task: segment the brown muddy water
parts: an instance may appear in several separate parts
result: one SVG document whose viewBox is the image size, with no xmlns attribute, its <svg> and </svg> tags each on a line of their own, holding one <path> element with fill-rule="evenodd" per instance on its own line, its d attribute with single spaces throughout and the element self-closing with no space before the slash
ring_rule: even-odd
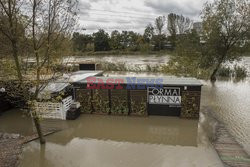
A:
<svg viewBox="0 0 250 167">
<path fill-rule="evenodd" d="M 137 55 L 124 55 L 122 56 L 96 56 L 76 57 L 67 57 L 63 59 L 63 64 L 71 65 L 76 64 L 80 62 L 85 63 L 89 62 L 96 63 L 102 63 L 106 62 L 111 63 L 115 63 L 124 64 L 124 65 L 128 70 L 137 71 L 146 71 L 148 66 L 153 67 L 164 65 L 169 61 L 169 56 L 167 55 L 163 56 L 153 55 L 147 55 L 143 56 Z"/>
<path fill-rule="evenodd" d="M 21 160 L 20 167 L 55 167 L 60 166 L 71 167 L 91 166 L 95 167 L 103 166 L 125 167 L 129 166 L 133 167 L 178 166 L 205 166 L 222 166 L 220 160 L 207 139 L 206 134 L 200 126 L 198 120 L 190 120 L 171 117 L 161 117 L 157 116 L 143 117 L 129 117 L 97 115 L 81 115 L 80 118 L 74 121 L 60 121 L 44 120 L 42 123 L 43 127 L 51 127 L 60 125 L 64 130 L 52 135 L 46 137 L 47 141 L 47 145 L 40 147 L 38 140 L 25 145 Z M 1 131 L 16 133 L 29 134 L 34 133 L 30 119 L 21 116 L 21 111 L 17 110 L 13 110 L 3 114 L 0 118 L 0 123 Z M 13 118 L 19 118 L 13 122 Z M 13 126 L 7 126 L 12 122 Z"/>
<path fill-rule="evenodd" d="M 43 121 L 43 127 L 51 127 L 55 126 L 63 127 L 64 130 L 47 137 L 47 144 L 41 147 L 37 141 L 26 144 L 22 155 L 20 167 L 80 167 L 84 166 L 91 167 L 166 167 L 222 167 L 223 165 L 207 137 L 211 132 L 202 128 L 203 126 L 213 126 L 211 122 L 201 113 L 200 121 L 188 120 L 170 117 L 159 117 L 155 116 L 145 117 L 127 117 L 96 115 L 83 115 L 75 121 Z M 230 81 L 218 81 L 213 85 L 206 81 L 201 81 L 204 85 L 202 91 L 202 108 L 209 106 L 211 107 L 215 116 L 224 123 L 233 136 L 243 145 L 246 150 L 250 153 L 250 77 L 242 81 L 238 82 Z M 21 112 L 17 110 L 13 110 L 3 114 L 0 118 L 0 131 L 14 133 L 20 133 L 25 135 L 33 133 L 32 122 L 27 118 L 22 116 Z M 104 75 L 115 76 L 125 75 L 140 76 L 164 76 L 160 74 L 122 72 L 109 72 Z M 250 70 L 250 58 L 244 58 L 243 62 Z"/>
</svg>

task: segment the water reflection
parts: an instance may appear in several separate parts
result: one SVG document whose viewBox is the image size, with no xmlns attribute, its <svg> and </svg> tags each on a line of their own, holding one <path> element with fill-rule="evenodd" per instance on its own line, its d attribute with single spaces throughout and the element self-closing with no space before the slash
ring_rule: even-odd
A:
<svg viewBox="0 0 250 167">
<path fill-rule="evenodd" d="M 198 120 L 189 120 L 172 117 L 161 117 L 157 116 L 143 117 L 130 117 L 112 116 L 86 115 L 82 115 L 78 120 L 74 121 L 68 123 L 69 128 L 52 136 L 48 138 L 51 142 L 54 142 L 60 144 L 65 145 L 70 142 L 76 138 L 90 138 L 102 140 L 106 140 L 121 141 L 139 143 L 148 143 L 163 144 L 174 145 L 193 146 L 197 146 L 197 136 Z"/>
<path fill-rule="evenodd" d="M 8 111 L 1 114 L 0 117 L 0 132 L 13 133 L 24 135 L 30 135 L 34 133 L 35 132 L 33 128 L 32 121 L 32 120 L 25 115 L 23 111 L 17 109 L 13 109 L 13 110 Z"/>
<path fill-rule="evenodd" d="M 197 126 L 198 121 L 167 117 L 147 117 L 143 118 L 135 117 L 125 117 L 86 115 L 82 115 L 78 120 L 64 122 L 65 130 L 47 137 L 47 143 L 45 147 L 40 147 L 39 143 L 35 141 L 28 144 L 24 147 L 24 151 L 20 167 L 59 167 L 63 166 L 70 167 L 90 166 L 97 167 L 124 167 L 144 167 L 167 166 L 211 166 L 215 167 L 223 166 L 220 161 L 216 153 L 212 148 L 206 136 L 212 134 L 213 127 L 209 130 L 204 132 L 203 128 Z M 250 93 L 249 95 L 250 86 L 249 77 L 246 80 L 238 82 L 228 81 L 218 81 L 213 85 L 209 82 L 203 81 L 202 100 L 202 107 L 208 106 L 212 108 L 217 118 L 223 122 L 234 136 L 245 148 L 250 153 Z M 11 118 L 5 120 L 5 117 L 0 117 L 0 131 L 7 131 L 15 128 L 15 119 Z M 149 73 L 137 73 L 109 72 L 105 75 L 115 76 L 119 75 L 150 76 L 165 76 L 161 74 Z M 201 114 L 200 124 L 211 124 L 211 120 L 207 120 Z M 13 127 L 9 128 L 8 120 L 13 123 Z M 44 121 L 43 126 L 48 126 L 48 122 Z M 14 130 L 23 132 L 22 128 Z M 54 126 L 52 122 L 49 126 Z M 250 65 L 250 58 L 248 64 Z"/>
<path fill-rule="evenodd" d="M 203 81 L 204 87 L 203 85 L 202 98 L 202 106 L 208 106 L 212 108 L 216 117 L 225 124 L 227 128 L 230 132 L 236 139 L 236 140 L 242 144 L 247 152 L 250 153 L 250 111 L 249 113 L 250 105 L 250 85 L 249 78 L 245 79 L 247 80 L 241 81 L 236 83 L 232 81 L 218 81 L 213 85 L 209 82 Z"/>
<path fill-rule="evenodd" d="M 213 150 L 205 148 L 186 147 L 174 146 L 159 145 L 141 144 L 121 142 L 111 141 L 105 141 L 75 138 L 70 143 L 63 147 L 60 145 L 52 143 L 47 143 L 45 154 L 41 151 L 38 143 L 34 142 L 25 147 L 24 155 L 26 158 L 21 163 L 20 167 L 78 167 L 83 166 L 100 167 L 98 166 L 107 167 L 144 167 L 167 166 L 181 166 L 185 167 L 192 166 L 206 166 L 221 167 L 223 166 Z"/>
</svg>

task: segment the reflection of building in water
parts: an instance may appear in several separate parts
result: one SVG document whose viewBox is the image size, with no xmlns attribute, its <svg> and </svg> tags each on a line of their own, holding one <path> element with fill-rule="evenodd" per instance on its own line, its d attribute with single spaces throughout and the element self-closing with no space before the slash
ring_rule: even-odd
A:
<svg viewBox="0 0 250 167">
<path fill-rule="evenodd" d="M 111 116 L 89 115 L 84 115 L 79 118 L 75 121 L 71 122 L 67 122 L 66 129 L 49 137 L 49 141 L 55 143 L 62 145 L 66 145 L 76 138 L 84 139 L 85 138 L 89 138 L 101 140 L 126 141 L 126 142 L 139 143 L 165 144 L 170 145 L 197 146 L 197 142 L 198 120 L 193 120 L 181 119 L 173 117 L 162 117 L 158 116 L 142 117 L 129 117 Z M 56 122 L 54 121 L 49 123 L 56 127 Z M 62 120 L 57 123 L 61 124 Z"/>
</svg>

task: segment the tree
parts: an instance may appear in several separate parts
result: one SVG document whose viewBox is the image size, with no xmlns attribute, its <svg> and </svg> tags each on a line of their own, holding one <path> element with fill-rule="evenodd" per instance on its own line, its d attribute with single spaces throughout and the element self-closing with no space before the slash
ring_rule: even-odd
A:
<svg viewBox="0 0 250 167">
<path fill-rule="evenodd" d="M 31 16 L 30 33 L 32 40 L 32 53 L 35 58 L 36 62 L 35 75 L 36 76 L 35 83 L 35 90 L 33 95 L 30 99 L 31 102 L 35 102 L 39 100 L 38 95 L 43 89 L 49 81 L 55 77 L 55 71 L 54 67 L 56 63 L 55 59 L 59 56 L 54 44 L 57 43 L 57 47 L 62 45 L 63 38 L 60 37 L 66 37 L 70 35 L 73 29 L 76 22 L 76 9 L 77 3 L 76 1 L 60 0 L 32 0 L 30 4 L 31 8 Z M 43 144 L 45 143 L 40 126 L 39 119 L 35 113 L 33 117 L 34 122 L 40 139 L 40 143 Z M 41 80 L 41 76 L 45 69 L 50 76 L 47 83 Z"/>
<path fill-rule="evenodd" d="M 0 31 L 1 35 L 5 37 L 7 41 L 3 42 L 11 44 L 9 46 L 11 47 L 6 47 L 7 49 L 7 54 L 10 52 L 15 62 L 15 67 L 17 74 L 19 80 L 22 81 L 23 79 L 20 62 L 19 61 L 19 53 L 21 46 L 21 45 L 24 40 L 24 33 L 25 35 L 24 27 L 26 23 L 25 23 L 21 21 L 25 21 L 24 16 L 20 14 L 20 10 L 23 4 L 24 3 L 19 0 L 14 1 L 12 0 L 7 0 L 3 1 L 1 0 L 0 3 Z"/>
<path fill-rule="evenodd" d="M 250 30 L 250 6 L 248 0 L 217 0 L 212 3 L 206 3 L 202 13 L 203 25 L 203 37 L 206 42 L 203 49 L 203 66 L 213 66 L 214 64 L 214 69 L 210 77 L 210 81 L 215 81 L 218 70 L 224 62 L 229 61 L 233 61 L 240 57 L 242 48 L 242 44 L 246 39 L 246 35 Z"/>
<path fill-rule="evenodd" d="M 203 75 L 203 70 L 200 66 L 200 62 L 202 61 L 202 56 L 200 38 L 196 31 L 192 31 L 185 34 L 180 35 L 178 39 L 177 38 L 175 54 L 171 56 L 167 66 L 163 67 L 163 71 L 172 74 L 191 77 L 189 76 L 196 77 L 200 78 L 200 75 Z"/>
<path fill-rule="evenodd" d="M 155 26 L 156 30 L 158 33 L 158 35 L 162 35 L 162 32 L 165 25 L 165 20 L 166 22 L 165 16 L 160 16 L 156 18 L 155 22 Z"/>
<path fill-rule="evenodd" d="M 144 31 L 143 37 L 145 42 L 150 43 L 151 43 L 151 41 L 154 35 L 154 26 L 153 28 L 152 24 L 148 24 L 150 25 L 147 25 Z"/>
<path fill-rule="evenodd" d="M 194 23 L 187 17 L 182 16 L 184 15 L 177 15 L 177 24 L 178 32 L 179 34 L 183 34 L 188 32 L 190 31 L 192 27 L 192 23 Z"/>
<path fill-rule="evenodd" d="M 163 34 L 163 29 L 165 25 L 165 20 L 166 22 L 165 16 L 160 16 L 156 18 L 155 23 L 155 30 L 157 31 L 157 35 L 154 36 L 155 50 L 159 50 L 163 49 L 163 41 L 165 38 L 165 34 Z"/>
<path fill-rule="evenodd" d="M 116 30 L 114 30 L 111 34 L 110 45 L 112 50 L 119 50 L 123 49 L 123 47 L 121 43 L 122 42 L 122 38 L 120 32 Z"/>
<path fill-rule="evenodd" d="M 93 39 L 91 35 L 81 34 L 79 32 L 75 32 L 74 31 L 72 40 L 73 44 L 73 50 L 76 51 L 80 51 L 82 52 L 87 50 L 87 48 L 88 44 L 92 44 L 93 43 Z"/>
<path fill-rule="evenodd" d="M 40 140 L 41 145 L 45 143 L 40 125 L 39 117 L 34 106 L 35 102 L 39 101 L 38 94 L 45 88 L 47 84 L 57 76 L 56 66 L 60 63 L 60 57 L 69 52 L 64 52 L 65 48 L 70 47 L 69 43 L 69 38 L 76 22 L 77 1 L 59 0 L 33 0 L 23 2 L 19 1 L 8 0 L 4 1 L 0 1 L 1 21 L 0 29 L 2 34 L 9 39 L 9 43 L 4 43 L 11 48 L 10 52 L 15 62 L 15 66 L 18 72 L 18 82 L 12 83 L 13 87 L 14 88 L 9 91 L 12 97 L 21 97 L 26 103 L 35 124 Z M 26 77 L 24 72 L 20 67 L 21 54 L 19 51 L 21 39 L 25 38 L 24 44 L 29 48 L 29 53 L 35 60 L 35 67 L 29 69 L 29 73 L 33 77 L 27 76 Z M 34 87 L 34 92 L 30 94 L 30 87 Z M 47 75 L 46 79 L 41 76 Z M 23 24 L 23 20 L 27 23 L 28 24 Z M 24 18 L 24 13 L 26 14 L 25 19 Z M 64 46 L 67 42 L 67 47 Z M 26 80 L 23 80 L 24 75 Z M 20 89 L 26 91 L 19 91 Z"/>
<path fill-rule="evenodd" d="M 190 32 L 192 26 L 192 22 L 189 18 L 182 16 L 184 15 L 179 15 L 172 13 L 171 12 L 168 16 L 168 23 L 167 27 L 168 31 L 170 34 L 170 41 L 175 48 L 177 38 L 177 34 L 184 34 Z"/>
<path fill-rule="evenodd" d="M 176 22 L 177 16 L 176 14 L 170 13 L 168 16 L 168 26 L 167 24 L 168 31 L 170 34 L 170 38 L 169 36 L 170 41 L 174 48 L 176 44 L 177 28 Z"/>
<path fill-rule="evenodd" d="M 94 40 L 94 50 L 97 51 L 108 51 L 110 50 L 109 39 L 110 41 L 109 37 L 109 34 L 107 33 L 102 29 L 99 30 L 99 31 L 93 34 Z"/>
<path fill-rule="evenodd" d="M 129 41 L 129 50 L 134 51 L 140 50 L 139 49 L 139 41 L 138 41 L 141 36 L 139 36 L 141 35 L 132 31 L 129 31 L 128 34 L 129 39 L 128 37 Z"/>
<path fill-rule="evenodd" d="M 123 48 L 123 49 L 127 49 L 129 46 L 129 32 L 127 31 L 122 31 L 121 36 L 121 41 Z"/>
</svg>

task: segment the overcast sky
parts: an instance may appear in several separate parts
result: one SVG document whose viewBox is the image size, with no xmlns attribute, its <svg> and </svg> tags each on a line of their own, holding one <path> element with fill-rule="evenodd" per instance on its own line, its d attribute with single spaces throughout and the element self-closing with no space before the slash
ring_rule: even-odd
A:
<svg viewBox="0 0 250 167">
<path fill-rule="evenodd" d="M 79 22 L 81 28 L 86 28 L 85 33 L 91 33 L 96 31 L 101 28 L 110 33 L 112 31 L 116 29 L 120 31 L 125 30 L 132 30 L 141 33 L 143 32 L 146 25 L 150 23 L 154 23 L 154 19 L 158 16 L 163 15 L 167 16 L 171 12 L 184 15 L 196 21 L 200 21 L 199 16 L 204 3 L 208 0 L 80 0 L 79 8 L 80 12 L 79 16 L 80 21 Z"/>
</svg>

